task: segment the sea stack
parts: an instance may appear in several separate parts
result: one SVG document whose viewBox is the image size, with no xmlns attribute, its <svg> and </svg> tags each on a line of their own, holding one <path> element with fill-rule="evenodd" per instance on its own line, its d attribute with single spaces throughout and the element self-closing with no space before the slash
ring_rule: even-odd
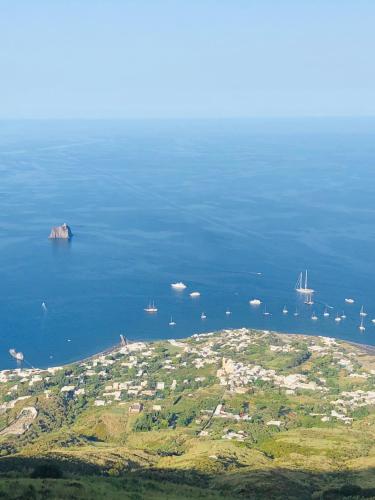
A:
<svg viewBox="0 0 375 500">
<path fill-rule="evenodd" d="M 49 239 L 69 239 L 72 237 L 72 233 L 70 227 L 65 223 L 60 226 L 54 227 L 53 227 L 49 236 Z"/>
</svg>

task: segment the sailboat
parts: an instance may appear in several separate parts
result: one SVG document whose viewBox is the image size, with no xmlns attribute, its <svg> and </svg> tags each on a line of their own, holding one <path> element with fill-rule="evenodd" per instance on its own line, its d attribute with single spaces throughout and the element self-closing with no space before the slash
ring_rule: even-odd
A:
<svg viewBox="0 0 375 500">
<path fill-rule="evenodd" d="M 169 326 L 175 326 L 176 324 L 177 323 L 173 320 L 172 316 L 171 316 L 169 324 Z"/>
<path fill-rule="evenodd" d="M 364 306 L 362 305 L 360 312 L 360 316 L 363 317 L 367 316 L 367 314 L 364 310 Z"/>
<path fill-rule="evenodd" d="M 206 315 L 203 311 L 201 314 L 201 319 L 204 320 L 208 317 Z"/>
<path fill-rule="evenodd" d="M 268 316 L 270 315 L 270 311 L 269 313 L 267 310 L 265 305 L 263 315 Z"/>
<path fill-rule="evenodd" d="M 335 319 L 336 322 L 341 322 L 341 318 L 337 312 L 337 315 Z"/>
<path fill-rule="evenodd" d="M 288 314 L 288 310 L 285 304 L 282 312 L 284 313 L 282 314 Z"/>
<path fill-rule="evenodd" d="M 315 321 L 318 320 L 318 317 L 315 313 L 314 311 L 311 317 L 311 319 Z"/>
<path fill-rule="evenodd" d="M 41 307 L 43 311 L 47 312 L 47 307 L 45 302 L 42 302 Z"/>
<path fill-rule="evenodd" d="M 228 316 L 232 314 L 230 310 L 226 310 L 225 314 Z"/>
<path fill-rule="evenodd" d="M 312 294 L 310 294 L 305 298 L 307 299 L 303 302 L 307 305 L 313 305 L 314 303 L 313 299 L 312 298 Z"/>
<path fill-rule="evenodd" d="M 363 323 L 363 317 L 361 318 L 361 322 L 359 328 L 359 329 L 361 332 L 365 331 L 365 327 Z"/>
<path fill-rule="evenodd" d="M 313 289 L 309 288 L 308 287 L 308 272 L 306 269 L 305 273 L 304 282 L 303 281 L 303 273 L 301 272 L 295 286 L 295 290 L 300 293 L 304 294 L 308 294 L 310 295 L 315 292 L 314 291 Z"/>
<path fill-rule="evenodd" d="M 294 313 L 295 318 L 296 317 L 300 315 L 299 314 L 297 307 Z"/>
<path fill-rule="evenodd" d="M 342 319 L 346 319 L 347 316 L 346 315 L 344 311 L 343 312 L 341 316 Z"/>
<path fill-rule="evenodd" d="M 144 309 L 145 312 L 152 313 L 156 313 L 158 310 L 154 303 L 154 300 L 151 304 L 151 301 L 148 306 Z"/>
<path fill-rule="evenodd" d="M 326 307 L 323 314 L 324 317 L 329 317 L 330 313 L 329 315 L 328 308 Z"/>
</svg>

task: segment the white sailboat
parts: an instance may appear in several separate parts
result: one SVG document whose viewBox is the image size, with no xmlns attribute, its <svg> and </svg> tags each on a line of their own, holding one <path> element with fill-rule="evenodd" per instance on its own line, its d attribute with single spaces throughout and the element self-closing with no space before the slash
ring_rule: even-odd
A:
<svg viewBox="0 0 375 500">
<path fill-rule="evenodd" d="M 314 304 L 314 302 L 312 298 L 312 294 L 311 294 L 307 296 L 305 301 L 303 302 L 307 305 L 309 305 L 309 306 Z"/>
<path fill-rule="evenodd" d="M 361 322 L 359 328 L 359 329 L 361 332 L 365 331 L 365 327 L 363 323 L 363 317 L 361 318 Z"/>
<path fill-rule="evenodd" d="M 288 314 L 288 310 L 285 304 L 282 312 L 284 313 L 282 314 Z"/>
<path fill-rule="evenodd" d="M 145 312 L 152 313 L 156 313 L 158 310 L 154 303 L 154 300 L 151 304 L 151 301 L 148 306 L 144 309 Z"/>
<path fill-rule="evenodd" d="M 171 316 L 169 324 L 169 326 L 175 326 L 176 324 L 177 323 L 173 320 L 172 316 Z"/>
<path fill-rule="evenodd" d="M 342 319 L 346 319 L 347 316 L 346 315 L 344 311 L 343 312 L 341 316 Z"/>
<path fill-rule="evenodd" d="M 326 307 L 323 314 L 324 317 L 329 317 L 330 315 L 328 311 L 328 308 Z"/>
<path fill-rule="evenodd" d="M 201 314 L 201 319 L 204 320 L 208 317 L 206 315 L 203 311 Z"/>
<path fill-rule="evenodd" d="M 367 315 L 367 314 L 364 309 L 364 308 L 363 304 L 360 311 L 360 316 L 362 317 L 366 317 Z"/>
<path fill-rule="evenodd" d="M 225 314 L 228 316 L 232 314 L 230 310 L 226 310 Z"/>
<path fill-rule="evenodd" d="M 296 317 L 300 315 L 299 314 L 297 307 L 294 313 L 295 318 Z"/>
<path fill-rule="evenodd" d="M 341 322 L 341 318 L 338 313 L 335 319 L 336 322 Z"/>
<path fill-rule="evenodd" d="M 318 317 L 315 313 L 314 311 L 311 317 L 312 320 L 314 321 L 318 320 Z"/>
<path fill-rule="evenodd" d="M 269 316 L 270 314 L 271 313 L 267 311 L 267 310 L 265 305 L 263 315 L 265 316 Z"/>
<path fill-rule="evenodd" d="M 314 291 L 313 289 L 309 288 L 308 287 L 308 272 L 306 269 L 304 280 L 303 279 L 303 273 L 301 272 L 295 286 L 295 290 L 300 293 L 305 294 L 311 295 Z"/>
</svg>

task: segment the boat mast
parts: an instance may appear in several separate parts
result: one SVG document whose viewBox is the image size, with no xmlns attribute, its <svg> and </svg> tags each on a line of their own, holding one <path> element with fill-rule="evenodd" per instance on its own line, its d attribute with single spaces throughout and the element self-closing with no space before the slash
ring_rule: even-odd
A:
<svg viewBox="0 0 375 500">
<path fill-rule="evenodd" d="M 305 275 L 305 285 L 304 287 L 306 291 L 307 288 L 307 280 L 308 272 L 306 268 Z"/>
</svg>

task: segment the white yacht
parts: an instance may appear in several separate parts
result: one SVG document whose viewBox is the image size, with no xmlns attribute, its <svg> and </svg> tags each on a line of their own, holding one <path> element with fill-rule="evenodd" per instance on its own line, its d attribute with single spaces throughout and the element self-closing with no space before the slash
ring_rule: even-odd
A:
<svg viewBox="0 0 375 500">
<path fill-rule="evenodd" d="M 195 298 L 200 296 L 201 295 L 200 292 L 196 291 L 190 293 L 190 297 Z"/>
<path fill-rule="evenodd" d="M 171 286 L 173 289 L 178 290 L 183 290 L 187 288 L 187 286 L 182 282 L 175 282 L 177 283 L 172 283 Z"/>
<path fill-rule="evenodd" d="M 176 324 L 177 323 L 173 320 L 172 316 L 171 316 L 169 324 L 169 326 L 175 326 Z"/>
<path fill-rule="evenodd" d="M 257 306 L 261 305 L 262 301 L 259 299 L 253 298 L 255 299 L 251 299 L 249 302 L 250 305 Z"/>
<path fill-rule="evenodd" d="M 145 312 L 152 313 L 156 313 L 158 310 L 154 303 L 155 302 L 150 302 L 148 306 L 144 309 Z"/>
<path fill-rule="evenodd" d="M 362 316 L 361 322 L 359 328 L 359 329 L 361 332 L 365 331 L 365 327 L 363 323 L 363 318 Z"/>
<path fill-rule="evenodd" d="M 345 298 L 345 302 L 349 304 L 353 304 L 355 302 L 354 299 L 350 298 Z"/>
<path fill-rule="evenodd" d="M 366 317 L 367 315 L 367 314 L 364 309 L 364 308 L 363 304 L 360 311 L 360 316 L 362 317 Z"/>
<path fill-rule="evenodd" d="M 283 309 L 283 311 L 282 309 L 283 314 L 288 314 L 288 310 L 285 304 Z"/>
<path fill-rule="evenodd" d="M 202 320 L 205 320 L 207 317 L 205 313 L 203 312 L 202 312 L 200 317 L 201 317 Z"/>
<path fill-rule="evenodd" d="M 304 279 L 303 278 L 303 273 L 301 272 L 295 286 L 295 290 L 300 293 L 305 294 L 311 295 L 314 291 L 313 289 L 309 288 L 308 287 L 308 272 L 306 269 Z"/>
</svg>

